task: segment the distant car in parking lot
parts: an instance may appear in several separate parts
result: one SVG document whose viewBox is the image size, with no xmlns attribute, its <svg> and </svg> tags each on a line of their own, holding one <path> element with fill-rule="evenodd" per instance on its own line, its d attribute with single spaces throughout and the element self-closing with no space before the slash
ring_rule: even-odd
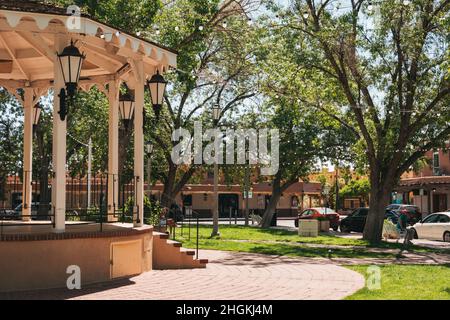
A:
<svg viewBox="0 0 450 320">
<path fill-rule="evenodd" d="M 422 214 L 420 211 L 419 207 L 414 205 L 398 204 L 391 204 L 386 207 L 386 212 L 391 211 L 395 212 L 398 216 L 401 214 L 406 214 L 408 218 L 408 225 L 412 225 L 421 220 L 422 216 Z"/>
<path fill-rule="evenodd" d="M 299 219 L 312 219 L 325 218 L 329 220 L 330 222 L 330 227 L 335 231 L 337 231 L 339 226 L 340 217 L 338 213 L 332 209 L 331 208 L 319 207 L 314 207 L 316 208 L 311 208 L 303 210 L 294 221 L 296 227 L 298 227 L 299 223 Z"/>
<path fill-rule="evenodd" d="M 12 220 L 21 219 L 22 217 L 22 203 L 21 203 L 15 207 L 14 210 L 5 210 L 1 212 L 0 213 L 3 217 L 3 220 Z M 40 206 L 40 202 L 33 202 L 31 206 L 31 219 L 37 219 L 38 215 L 38 211 Z M 51 204 L 48 204 L 49 212 L 50 214 L 51 210 Z M 45 217 L 46 220 L 49 217 Z"/>
<path fill-rule="evenodd" d="M 422 220 L 410 227 L 413 231 L 413 237 L 416 239 L 441 240 L 441 241 L 450 242 L 450 212 L 441 212 L 435 213 L 429 215 Z"/>
<path fill-rule="evenodd" d="M 362 207 L 356 209 L 345 218 L 340 221 L 340 231 L 345 233 L 354 232 L 363 232 L 369 210 L 370 209 L 366 207 Z M 398 220 L 398 214 L 394 211 L 387 211 L 385 214 L 385 219 L 392 221 L 395 225 Z"/>
</svg>

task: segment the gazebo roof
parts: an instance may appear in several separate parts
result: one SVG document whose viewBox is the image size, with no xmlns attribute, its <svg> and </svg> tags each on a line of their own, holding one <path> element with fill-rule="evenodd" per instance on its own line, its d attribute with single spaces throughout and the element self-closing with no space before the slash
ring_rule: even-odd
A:
<svg viewBox="0 0 450 320">
<path fill-rule="evenodd" d="M 65 34 L 70 39 L 77 41 L 77 45 L 86 55 L 81 72 L 80 85 L 103 83 L 113 79 L 120 78 L 126 81 L 132 68 L 132 60 L 143 59 L 145 77 L 151 75 L 158 69 L 163 71 L 176 66 L 176 52 L 172 50 L 100 22 L 84 14 L 81 14 L 79 28 L 75 29 L 70 28 L 72 16 L 66 9 L 36 1 L 24 1 L 2 0 L 0 4 L 0 86 L 12 88 L 27 87 L 50 87 L 53 81 L 53 66 L 55 53 L 54 44 L 55 34 Z"/>
</svg>

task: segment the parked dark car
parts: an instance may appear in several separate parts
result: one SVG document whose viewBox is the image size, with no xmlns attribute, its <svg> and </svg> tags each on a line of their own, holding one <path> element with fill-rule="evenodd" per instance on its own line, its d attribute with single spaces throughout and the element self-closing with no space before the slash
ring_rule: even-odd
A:
<svg viewBox="0 0 450 320">
<path fill-rule="evenodd" d="M 353 232 L 351 231 L 358 232 L 363 232 L 369 210 L 369 208 L 358 208 L 345 218 L 340 221 L 340 231 L 346 233 Z M 387 211 L 385 214 L 385 219 L 392 221 L 395 225 L 398 220 L 398 214 L 394 211 Z"/>
<path fill-rule="evenodd" d="M 294 221 L 296 227 L 298 227 L 299 218 L 300 219 L 310 219 L 327 218 L 330 222 L 330 226 L 334 231 L 338 231 L 340 217 L 339 214 L 332 209 L 330 208 L 321 207 L 317 207 L 315 208 L 311 208 L 303 210 Z"/>
<path fill-rule="evenodd" d="M 420 211 L 419 207 L 414 205 L 396 204 L 392 204 L 386 207 L 386 212 L 391 211 L 395 212 L 398 216 L 401 214 L 406 214 L 408 218 L 408 225 L 413 225 L 422 219 L 422 214 Z"/>
</svg>

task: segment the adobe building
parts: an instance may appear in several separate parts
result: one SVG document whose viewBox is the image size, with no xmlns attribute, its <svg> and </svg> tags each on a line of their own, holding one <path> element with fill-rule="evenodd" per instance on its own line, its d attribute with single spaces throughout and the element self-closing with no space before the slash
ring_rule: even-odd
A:
<svg viewBox="0 0 450 320">
<path fill-rule="evenodd" d="M 450 152 L 449 148 L 445 148 L 432 151 L 428 151 L 425 155 L 429 163 L 418 172 L 409 171 L 403 175 L 396 190 L 397 193 L 392 196 L 403 203 L 416 205 L 420 208 L 424 216 L 436 212 L 447 211 L 450 207 Z"/>
</svg>

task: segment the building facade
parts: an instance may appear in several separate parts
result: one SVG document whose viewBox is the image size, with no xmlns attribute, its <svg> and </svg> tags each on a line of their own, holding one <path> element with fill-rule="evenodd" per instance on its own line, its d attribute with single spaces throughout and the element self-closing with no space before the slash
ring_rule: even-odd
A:
<svg viewBox="0 0 450 320">
<path fill-rule="evenodd" d="M 420 209 L 424 216 L 436 212 L 447 211 L 450 207 L 450 153 L 448 148 L 428 151 L 425 155 L 428 163 L 417 172 L 409 171 L 403 175 L 393 195 L 393 199 L 398 199 L 398 202 L 409 204 L 417 205 Z"/>
</svg>

